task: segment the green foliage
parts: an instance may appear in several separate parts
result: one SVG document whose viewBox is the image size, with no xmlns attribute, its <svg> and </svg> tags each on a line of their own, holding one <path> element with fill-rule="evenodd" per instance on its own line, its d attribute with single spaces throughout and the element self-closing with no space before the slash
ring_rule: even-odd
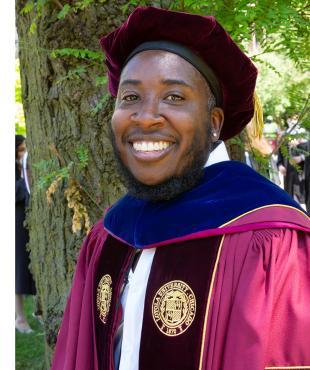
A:
<svg viewBox="0 0 310 370">
<path fill-rule="evenodd" d="M 213 15 L 229 33 L 242 49 L 247 49 L 248 44 L 253 42 L 253 34 L 255 36 L 260 48 L 259 53 L 265 53 L 273 51 L 286 55 L 295 62 L 298 67 L 303 70 L 307 70 L 309 65 L 308 53 L 309 35 L 309 22 L 307 16 L 307 2 L 296 0 L 283 0 L 279 1 L 261 0 L 252 0 L 251 2 L 244 0 L 231 0 L 197 1 L 186 0 L 182 1 L 169 1 L 169 9 L 179 10 L 206 15 Z M 131 3 L 137 3 L 135 0 Z"/>
<path fill-rule="evenodd" d="M 245 146 L 243 141 L 239 135 L 234 137 L 233 137 L 230 139 L 229 140 L 230 145 L 236 145 L 242 147 L 244 150 L 244 146 Z"/>
<path fill-rule="evenodd" d="M 77 13 L 84 10 L 91 5 L 95 3 L 99 3 L 101 4 L 106 2 L 108 0 L 81 0 L 83 1 L 78 1 L 72 2 L 72 4 L 71 5 L 67 4 L 64 5 L 61 11 L 57 14 L 58 19 L 64 19 L 68 14 L 72 13 L 72 12 L 76 14 Z"/>
<path fill-rule="evenodd" d="M 185 11 L 205 15 L 214 15 L 232 37 L 243 49 L 247 49 L 248 44 L 253 42 L 253 35 L 255 35 L 260 48 L 259 54 L 274 51 L 287 55 L 301 69 L 306 71 L 309 67 L 308 48 L 309 40 L 309 30 L 308 7 L 308 3 L 300 0 L 284 0 L 271 2 L 270 0 L 252 0 L 251 2 L 244 0 L 221 0 L 199 1 L 188 0 L 152 1 L 143 1 L 131 0 L 122 6 L 122 12 L 127 13 L 130 6 L 140 6 L 153 5 L 179 11 Z M 58 14 L 58 19 L 63 19 L 72 12 L 75 14 L 86 9 L 90 6 L 97 3 L 101 4 L 106 2 L 106 0 L 76 0 L 71 2 L 66 2 Z M 49 0 L 29 0 L 21 11 L 21 14 L 26 14 L 35 10 L 34 17 L 31 27 L 31 32 L 35 31 L 37 17 L 41 16 L 43 8 Z"/>
<path fill-rule="evenodd" d="M 21 125 L 20 123 L 16 122 L 15 125 L 15 134 L 26 136 L 26 129 L 25 125 Z"/>
<path fill-rule="evenodd" d="M 268 53 L 270 54 L 262 55 L 257 61 L 257 65 L 259 69 L 259 73 L 257 87 L 258 92 L 263 104 L 265 116 L 270 115 L 274 117 L 278 123 L 284 124 L 288 118 L 295 113 L 301 113 L 307 104 L 307 99 L 309 95 L 309 76 L 297 70 L 292 61 L 285 57 L 275 53 Z M 308 119 L 304 116 L 301 124 L 307 123 Z"/>
<path fill-rule="evenodd" d="M 20 73 L 20 69 L 19 60 L 17 59 L 15 63 L 15 102 L 20 103 L 22 103 L 22 95 L 21 84 Z"/>
<path fill-rule="evenodd" d="M 103 110 L 105 106 L 106 106 L 109 101 L 110 95 L 108 94 L 104 94 L 103 96 L 95 107 L 91 109 L 91 112 L 94 116 L 96 114 L 101 110 Z"/>
<path fill-rule="evenodd" d="M 29 0 L 22 9 L 21 12 L 21 14 L 26 14 L 31 12 L 34 8 L 34 4 L 33 0 Z"/>
<path fill-rule="evenodd" d="M 72 7 L 68 4 L 65 4 L 62 9 L 58 14 L 57 17 L 58 19 L 62 19 L 65 18 L 66 15 L 70 12 L 71 8 Z"/>
<path fill-rule="evenodd" d="M 22 92 L 21 88 L 20 69 L 19 61 L 18 58 L 15 62 L 15 134 L 19 134 L 25 136 L 26 136 L 26 131 L 24 115 L 22 103 Z"/>
<path fill-rule="evenodd" d="M 34 33 L 37 28 L 37 25 L 36 20 L 37 22 L 36 18 L 31 24 L 29 29 L 29 33 L 32 34 Z"/>
<path fill-rule="evenodd" d="M 86 148 L 85 148 L 81 145 L 76 149 L 76 153 L 79 161 L 78 166 L 79 169 L 83 169 L 87 167 L 89 158 L 88 156 L 88 152 Z"/>
<path fill-rule="evenodd" d="M 68 180 L 73 177 L 79 174 L 79 172 L 87 167 L 89 158 L 88 155 L 88 151 L 82 144 L 74 150 L 76 156 L 73 161 L 71 161 L 66 165 L 60 167 L 56 158 L 48 160 L 42 160 L 39 162 L 33 164 L 33 167 L 39 171 L 39 180 L 36 186 L 40 189 L 45 189 L 49 187 L 57 178 L 64 180 Z"/>
<path fill-rule="evenodd" d="M 287 135 L 284 139 L 282 144 L 279 149 L 281 152 L 284 158 L 288 160 L 292 166 L 296 169 L 297 172 L 301 172 L 302 170 L 300 166 L 298 164 L 291 160 L 291 156 L 289 148 L 289 142 L 290 142 L 296 138 L 296 136 L 294 135 Z M 295 148 L 294 147 L 294 151 L 297 155 L 298 152 L 298 155 L 303 154 L 306 156 L 310 155 L 310 153 L 301 149 Z"/>
<path fill-rule="evenodd" d="M 35 2 L 37 11 L 40 16 L 42 12 L 42 10 L 44 7 L 50 0 L 36 0 Z"/>
<path fill-rule="evenodd" d="M 54 158 L 54 160 L 42 160 L 39 162 L 33 164 L 33 167 L 37 169 L 39 171 L 40 175 L 39 179 L 37 184 L 36 184 L 39 189 L 44 189 L 50 186 L 55 179 L 59 177 L 62 179 L 68 179 L 69 177 L 70 168 L 72 167 L 72 162 L 70 162 L 67 166 L 63 168 L 59 168 L 57 164 L 57 162 Z"/>
<path fill-rule="evenodd" d="M 95 0 L 83 0 L 81 1 L 76 1 L 74 5 L 74 7 L 75 11 L 82 10 L 83 10 L 95 2 Z"/>
<path fill-rule="evenodd" d="M 261 174 L 267 178 L 269 178 L 269 173 L 271 169 L 270 166 L 270 156 L 265 156 L 260 153 L 260 151 L 254 148 L 251 148 L 250 151 L 252 157 L 255 163 L 256 168 L 255 169 Z"/>
<path fill-rule="evenodd" d="M 84 59 L 98 61 L 102 62 L 104 59 L 103 53 L 90 50 L 86 49 L 65 48 L 64 48 L 62 49 L 56 49 L 52 50 L 50 54 L 52 58 L 63 57 L 74 57 L 80 59 Z"/>
<path fill-rule="evenodd" d="M 105 86 L 107 82 L 108 79 L 107 76 L 96 76 L 95 82 L 96 84 L 96 86 L 104 85 Z"/>
<path fill-rule="evenodd" d="M 75 68 L 68 71 L 68 73 L 64 76 L 59 78 L 56 83 L 58 84 L 62 82 L 67 80 L 71 80 L 81 78 L 83 74 L 87 71 L 87 68 L 84 66 L 79 66 Z"/>
<path fill-rule="evenodd" d="M 47 4 L 49 0 L 40 0 L 32 1 L 34 0 L 29 0 L 22 9 L 20 13 L 23 15 L 24 14 L 33 13 L 33 18 L 29 29 L 29 33 L 31 34 L 35 32 L 37 28 L 37 21 L 40 16 L 41 18 L 43 7 Z"/>
</svg>

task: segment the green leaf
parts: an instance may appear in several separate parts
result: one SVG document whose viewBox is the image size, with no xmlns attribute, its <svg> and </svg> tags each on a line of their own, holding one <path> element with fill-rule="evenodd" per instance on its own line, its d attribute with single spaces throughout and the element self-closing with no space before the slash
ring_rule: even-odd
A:
<svg viewBox="0 0 310 370">
<path fill-rule="evenodd" d="M 69 70 L 67 74 L 57 79 L 56 84 L 59 84 L 64 81 L 69 80 L 79 79 L 83 76 L 80 76 L 87 71 L 87 68 L 84 66 L 78 66 L 77 68 Z"/>
<path fill-rule="evenodd" d="M 62 9 L 57 15 L 57 18 L 60 19 L 64 19 L 69 12 L 70 12 L 71 8 L 72 7 L 68 4 L 65 4 Z"/>
<path fill-rule="evenodd" d="M 30 12 L 31 12 L 31 11 L 34 7 L 34 2 L 31 0 L 29 0 L 26 4 L 22 9 L 20 13 L 21 14 L 26 14 Z"/>
<path fill-rule="evenodd" d="M 96 86 L 105 85 L 106 85 L 108 79 L 107 76 L 96 76 L 95 82 L 96 80 Z"/>
<path fill-rule="evenodd" d="M 69 56 L 81 59 L 86 59 L 98 61 L 103 61 L 104 57 L 103 53 L 102 52 L 98 52 L 87 49 L 62 48 L 64 49 L 58 49 L 52 50 L 50 54 L 52 58 L 60 57 L 64 57 Z"/>
<path fill-rule="evenodd" d="M 37 12 L 37 17 L 40 17 L 42 15 L 42 11 L 44 7 L 49 0 L 36 0 L 35 3 L 36 8 Z"/>
<path fill-rule="evenodd" d="M 29 33 L 32 34 L 34 33 L 37 28 L 36 19 L 31 23 L 29 30 Z"/>
<path fill-rule="evenodd" d="M 15 134 L 17 134 L 21 135 L 26 136 L 26 127 L 17 122 L 15 122 Z"/>
<path fill-rule="evenodd" d="M 81 145 L 76 149 L 76 153 L 78 157 L 79 163 L 78 165 L 79 169 L 83 169 L 83 168 L 87 167 L 88 163 L 88 150 L 82 145 Z"/>
<path fill-rule="evenodd" d="M 82 10 L 83 10 L 89 6 L 93 3 L 94 3 L 94 0 L 84 0 L 80 1 L 77 1 L 74 6 L 75 11 Z"/>
<path fill-rule="evenodd" d="M 127 11 L 130 4 L 130 2 L 127 3 L 120 7 L 121 10 L 124 15 Z"/>
<path fill-rule="evenodd" d="M 97 113 L 104 108 L 105 104 L 108 102 L 110 95 L 108 94 L 107 94 L 103 95 L 103 96 L 99 102 L 95 107 L 91 109 L 92 114 L 96 114 Z"/>
</svg>

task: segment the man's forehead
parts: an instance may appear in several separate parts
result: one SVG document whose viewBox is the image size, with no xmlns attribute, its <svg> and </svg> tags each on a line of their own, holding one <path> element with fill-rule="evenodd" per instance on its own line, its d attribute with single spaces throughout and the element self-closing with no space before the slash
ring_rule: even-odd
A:
<svg viewBox="0 0 310 370">
<path fill-rule="evenodd" d="M 129 83 L 138 84 L 142 77 L 146 78 L 150 75 L 157 77 L 159 82 L 166 84 L 180 84 L 191 86 L 195 80 L 204 79 L 200 72 L 184 59 L 178 55 L 167 51 L 157 50 L 147 50 L 136 55 L 127 63 L 122 72 L 120 82 L 120 86 Z"/>
</svg>

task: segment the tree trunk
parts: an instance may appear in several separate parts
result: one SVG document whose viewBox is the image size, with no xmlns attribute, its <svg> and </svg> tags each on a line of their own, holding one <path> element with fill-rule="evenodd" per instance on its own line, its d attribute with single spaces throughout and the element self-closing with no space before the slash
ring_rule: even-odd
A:
<svg viewBox="0 0 310 370">
<path fill-rule="evenodd" d="M 240 134 L 233 138 L 225 142 L 228 152 L 230 159 L 240 161 L 245 163 L 245 150 L 244 148 L 247 141 L 244 131 L 243 130 Z"/>
<path fill-rule="evenodd" d="M 42 307 L 46 337 L 47 361 L 48 367 L 56 340 L 63 311 L 71 283 L 78 253 L 85 234 L 84 230 L 76 233 L 72 232 L 73 209 L 69 208 L 66 198 L 71 197 L 64 190 L 76 186 L 79 192 L 78 197 L 74 200 L 79 207 L 80 213 L 89 214 L 91 224 L 102 217 L 104 209 L 120 197 L 123 191 L 116 170 L 109 138 L 110 115 L 112 110 L 112 99 L 108 98 L 104 108 L 95 113 L 91 112 L 106 93 L 106 86 L 96 86 L 95 76 L 104 76 L 104 69 L 102 63 L 72 57 L 52 58 L 49 52 L 54 49 L 70 48 L 100 51 L 98 39 L 119 25 L 125 18 L 120 8 L 126 1 L 109 1 L 102 4 L 93 4 L 76 14 L 71 14 L 60 21 L 57 16 L 62 5 L 57 1 L 49 2 L 43 7 L 41 16 L 37 16 L 35 32 L 30 33 L 29 29 L 37 13 L 33 10 L 25 14 L 20 14 L 27 1 L 16 0 L 17 25 L 23 102 L 27 129 L 27 145 L 30 159 L 31 181 L 31 203 L 28 215 L 28 222 L 30 233 L 31 268 L 35 278 L 39 298 Z M 49 177 L 54 184 L 50 190 L 58 184 L 56 191 L 51 195 L 53 201 L 48 205 L 45 189 L 38 188 L 41 182 Z M 76 150 L 80 147 L 88 152 L 88 165 L 77 171 L 79 162 Z M 69 174 L 56 179 L 60 168 L 64 168 Z M 78 69 L 80 76 L 73 71 Z"/>
</svg>

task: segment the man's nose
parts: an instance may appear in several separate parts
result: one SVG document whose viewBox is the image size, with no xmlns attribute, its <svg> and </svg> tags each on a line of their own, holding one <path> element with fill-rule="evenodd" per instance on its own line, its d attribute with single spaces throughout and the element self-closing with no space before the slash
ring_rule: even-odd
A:
<svg viewBox="0 0 310 370">
<path fill-rule="evenodd" d="M 133 122 L 142 127 L 147 128 L 164 124 L 165 120 L 163 116 L 160 112 L 158 99 L 148 99 L 141 103 L 139 107 L 139 110 L 132 115 L 131 118 Z"/>
</svg>

